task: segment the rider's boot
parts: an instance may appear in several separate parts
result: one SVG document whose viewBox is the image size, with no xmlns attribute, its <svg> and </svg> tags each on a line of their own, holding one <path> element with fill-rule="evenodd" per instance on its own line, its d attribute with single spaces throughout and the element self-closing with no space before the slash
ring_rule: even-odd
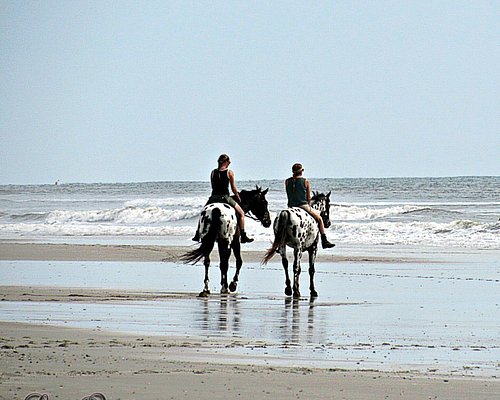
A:
<svg viewBox="0 0 500 400">
<path fill-rule="evenodd" d="M 326 234 L 322 234 L 321 236 L 322 248 L 331 248 L 335 246 L 336 245 L 330 242 L 329 242 L 326 236 Z"/>
<path fill-rule="evenodd" d="M 240 238 L 240 242 L 243 243 L 249 243 L 254 241 L 254 239 L 247 236 L 245 231 L 241 231 Z"/>
</svg>

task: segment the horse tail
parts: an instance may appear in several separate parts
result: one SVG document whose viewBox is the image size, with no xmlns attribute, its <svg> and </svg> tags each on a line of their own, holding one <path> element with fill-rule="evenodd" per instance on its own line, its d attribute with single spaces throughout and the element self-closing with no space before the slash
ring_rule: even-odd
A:
<svg viewBox="0 0 500 400">
<path fill-rule="evenodd" d="M 209 229 L 207 233 L 203 238 L 200 246 L 199 247 L 184 254 L 180 257 L 180 260 L 187 264 L 188 263 L 194 264 L 198 262 L 205 256 L 209 254 L 212 250 L 216 241 L 218 232 L 220 228 L 221 224 L 221 210 L 218 208 L 213 208 L 211 215 L 211 219 Z"/>
<path fill-rule="evenodd" d="M 266 252 L 261 264 L 265 265 L 270 261 L 276 252 L 277 248 L 286 244 L 286 230 L 288 222 L 290 218 L 290 213 L 286 210 L 282 210 L 279 215 L 276 229 L 274 241 L 271 247 Z"/>
</svg>

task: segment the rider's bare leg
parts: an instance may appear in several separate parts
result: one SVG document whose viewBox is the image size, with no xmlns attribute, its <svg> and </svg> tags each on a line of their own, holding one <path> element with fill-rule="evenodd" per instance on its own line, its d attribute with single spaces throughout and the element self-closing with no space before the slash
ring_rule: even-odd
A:
<svg viewBox="0 0 500 400">
<path fill-rule="evenodd" d="M 320 214 L 315 210 L 311 208 L 309 208 L 309 212 L 317 222 L 318 223 L 321 236 L 322 247 L 325 248 L 331 248 L 335 246 L 336 245 L 330 242 L 329 242 L 326 236 L 324 224 Z"/>
<path fill-rule="evenodd" d="M 239 224 L 240 230 L 240 239 L 241 243 L 248 243 L 253 242 L 254 239 L 247 236 L 245 231 L 244 212 L 242 208 L 237 204 L 236 203 L 235 209 L 238 215 Z"/>
</svg>

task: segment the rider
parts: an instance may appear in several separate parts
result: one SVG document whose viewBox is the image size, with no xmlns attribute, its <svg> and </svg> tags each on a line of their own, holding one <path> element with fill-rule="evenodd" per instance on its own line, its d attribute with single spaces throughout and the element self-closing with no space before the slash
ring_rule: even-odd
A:
<svg viewBox="0 0 500 400">
<path fill-rule="evenodd" d="M 211 172 L 211 181 L 212 193 L 206 205 L 219 202 L 229 204 L 236 210 L 239 222 L 240 232 L 240 239 L 241 243 L 248 243 L 253 242 L 254 239 L 247 236 L 244 228 L 244 211 L 238 203 L 242 203 L 236 187 L 233 170 L 229 170 L 230 160 L 229 156 L 226 154 L 221 154 L 218 159 L 218 167 Z M 237 200 L 236 202 L 229 194 L 229 185 Z M 199 229 L 197 229 L 195 236 L 192 240 L 199 241 Z"/>
<path fill-rule="evenodd" d="M 329 242 L 326 236 L 323 220 L 318 212 L 310 206 L 311 195 L 310 194 L 310 184 L 308 179 L 301 176 L 304 169 L 301 163 L 295 163 L 292 167 L 293 176 L 285 180 L 285 185 L 288 201 L 288 207 L 299 207 L 303 209 L 307 212 L 317 221 L 321 235 L 322 248 L 331 248 L 335 246 L 335 244 Z"/>
</svg>

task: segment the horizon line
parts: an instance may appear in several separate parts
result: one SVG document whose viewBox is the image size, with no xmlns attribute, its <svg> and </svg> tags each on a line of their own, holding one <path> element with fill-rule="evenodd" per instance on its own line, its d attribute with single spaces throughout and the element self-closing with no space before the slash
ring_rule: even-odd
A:
<svg viewBox="0 0 500 400">
<path fill-rule="evenodd" d="M 209 183 L 209 180 L 190 180 L 186 179 L 172 180 L 155 180 L 133 181 L 93 181 L 81 181 L 65 182 L 58 179 L 51 183 L 43 182 L 45 183 L 0 183 L 0 186 L 21 186 L 48 185 L 52 186 L 86 184 L 136 184 L 159 183 L 171 182 L 188 183 Z M 306 177 L 310 180 L 322 180 L 326 179 L 339 180 L 344 180 L 349 179 L 353 180 L 362 179 L 379 179 L 383 180 L 396 179 L 435 179 L 458 178 L 498 178 L 500 175 L 445 175 L 441 176 L 410 176 L 366 177 L 315 177 Z M 280 177 L 280 178 L 247 179 L 236 179 L 241 182 L 280 181 L 287 178 Z"/>
</svg>

